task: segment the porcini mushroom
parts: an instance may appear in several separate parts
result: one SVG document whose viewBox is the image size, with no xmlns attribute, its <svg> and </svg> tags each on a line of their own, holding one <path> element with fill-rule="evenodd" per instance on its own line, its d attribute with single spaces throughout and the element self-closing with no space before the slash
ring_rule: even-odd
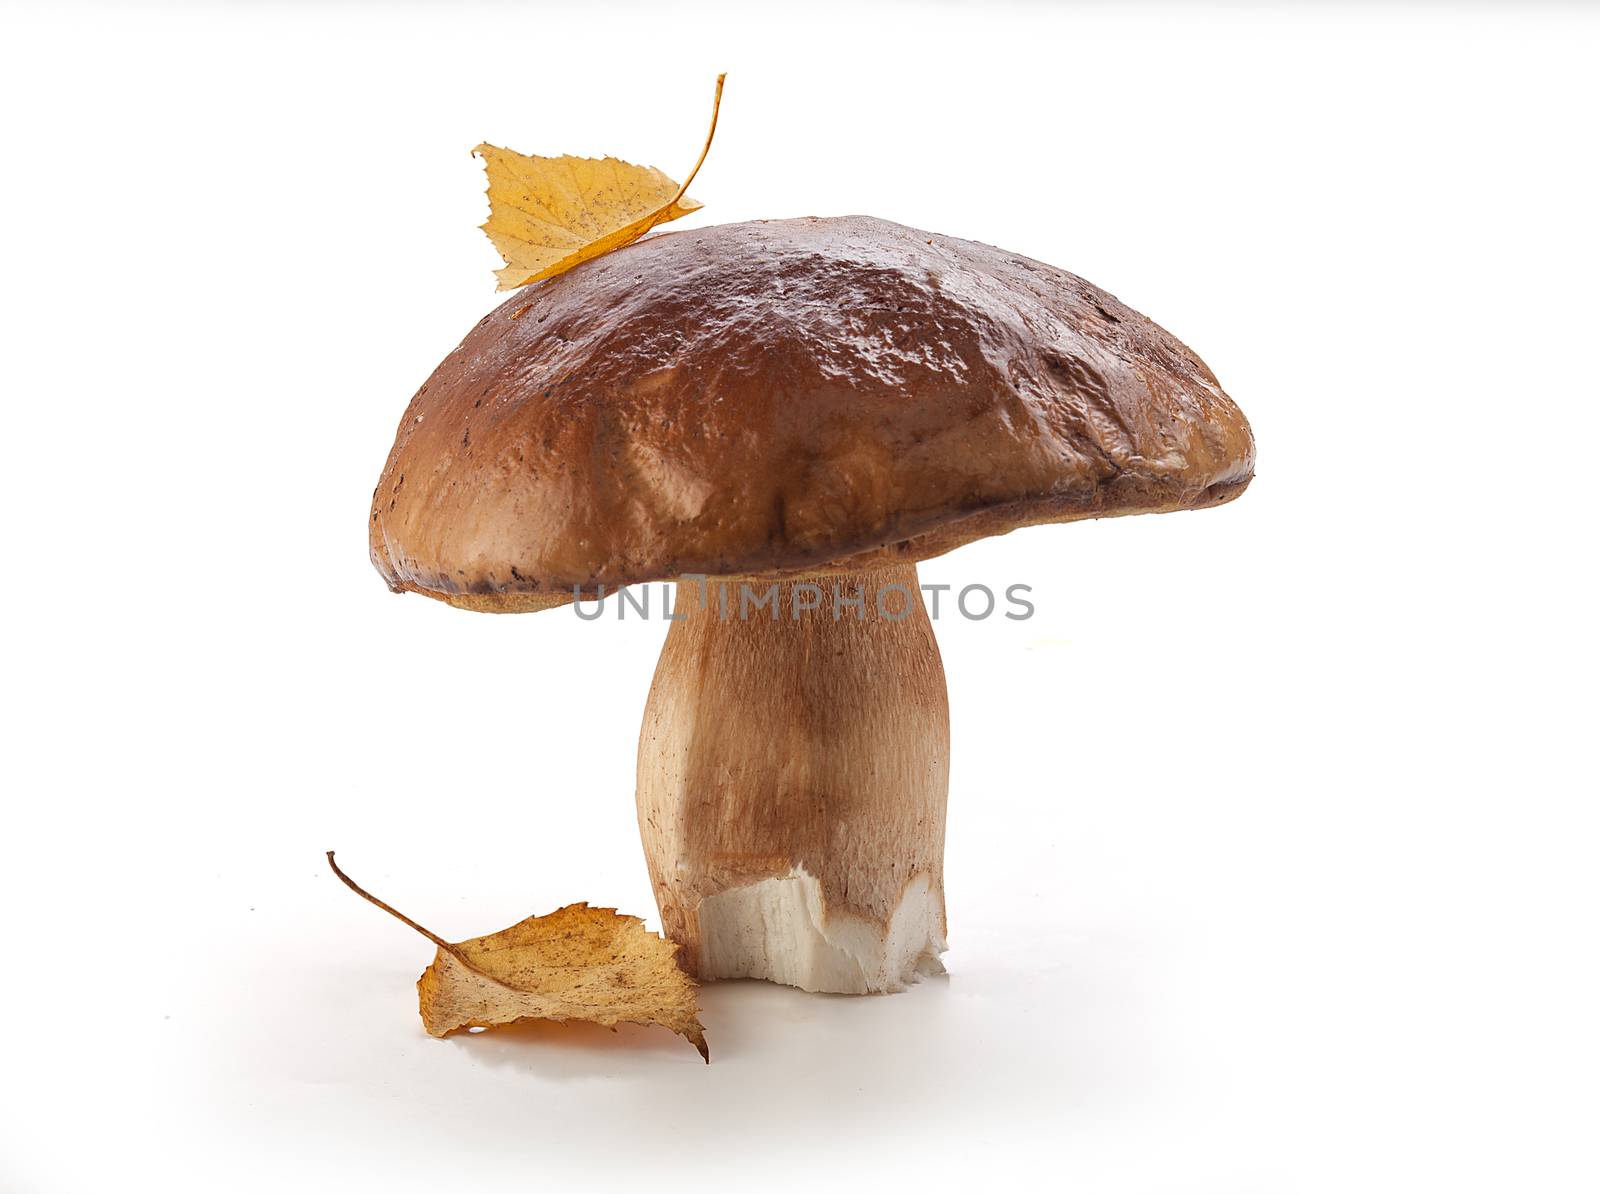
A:
<svg viewBox="0 0 1600 1194">
<path fill-rule="evenodd" d="M 689 971 L 704 978 L 751 976 L 832 992 L 891 991 L 938 965 L 946 934 L 942 865 L 950 742 L 944 670 L 917 583 L 916 563 L 977 539 L 1034 524 L 1208 507 L 1235 498 L 1252 479 L 1255 446 L 1246 420 L 1198 357 L 1153 322 L 1071 273 L 991 247 L 862 217 L 751 222 L 655 235 L 519 292 L 480 322 L 411 400 L 373 499 L 371 556 L 390 586 L 482 612 L 537 611 L 647 581 L 678 580 L 676 609 L 645 709 L 636 776 L 640 831 L 664 927 Z"/>
</svg>

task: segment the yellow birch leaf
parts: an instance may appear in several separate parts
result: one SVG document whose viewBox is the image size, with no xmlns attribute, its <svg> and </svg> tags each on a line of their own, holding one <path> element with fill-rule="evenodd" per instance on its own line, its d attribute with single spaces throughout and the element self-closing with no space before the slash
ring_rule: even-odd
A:
<svg viewBox="0 0 1600 1194">
<path fill-rule="evenodd" d="M 481 226 L 507 264 L 496 272 L 499 290 L 511 290 L 564 272 L 585 261 L 633 242 L 659 224 L 683 217 L 704 205 L 686 196 L 687 189 L 707 156 L 715 130 L 725 74 L 717 77 L 710 129 L 699 158 L 681 186 L 655 167 L 638 166 L 612 157 L 594 159 L 565 155 L 558 157 L 529 156 L 484 143 L 473 151 L 485 161 L 491 217 Z"/>
<path fill-rule="evenodd" d="M 664 1026 L 685 1037 L 709 1061 L 708 1049 L 695 998 L 695 985 L 676 964 L 677 945 L 645 930 L 641 919 L 579 902 L 543 916 L 530 917 L 497 933 L 456 943 L 449 943 L 357 885 L 338 867 L 331 850 L 326 855 L 335 874 L 354 891 L 434 942 L 437 956 L 418 981 L 419 1008 L 427 1033 L 438 1038 L 467 1027 L 487 1028 L 524 1019 L 577 1020 L 612 1027 L 622 1022 Z"/>
</svg>

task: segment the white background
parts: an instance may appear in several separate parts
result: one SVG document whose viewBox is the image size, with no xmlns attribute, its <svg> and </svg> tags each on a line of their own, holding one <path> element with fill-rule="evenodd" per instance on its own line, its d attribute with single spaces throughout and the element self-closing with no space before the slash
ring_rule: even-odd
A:
<svg viewBox="0 0 1600 1194">
<path fill-rule="evenodd" d="M 1 52 L 5 555 L 3 914 L 9 965 L 0 986 L 0 1191 L 130 1190 L 720 1189 L 997 1188 L 1018 1181 L 1085 1191 L 1589 1190 L 1600 1184 L 1593 585 L 1596 418 L 1596 16 L 1577 7 L 1090 7 L 926 5 L 564 6 L 6 6 Z M 1035 586 L 1031 623 L 939 623 L 955 721 L 948 866 L 951 977 L 890 998 L 826 998 L 745 982 L 702 992 L 713 1065 L 662 1030 L 521 1029 L 434 1042 L 421 1032 L 412 984 L 432 948 L 334 883 L 321 852 L 438 932 L 463 938 L 578 899 L 654 913 L 631 808 L 635 737 L 662 624 L 474 615 L 386 591 L 366 560 L 366 503 L 407 397 L 495 299 L 476 142 L 628 157 L 680 175 L 698 150 L 714 71 L 731 71 L 717 144 L 694 189 L 704 222 L 859 211 L 997 244 L 1079 271 L 1171 329 L 1208 360 L 1257 430 L 1259 478 L 1237 504 L 1199 514 L 1031 529 L 926 564 L 925 581 Z"/>
</svg>

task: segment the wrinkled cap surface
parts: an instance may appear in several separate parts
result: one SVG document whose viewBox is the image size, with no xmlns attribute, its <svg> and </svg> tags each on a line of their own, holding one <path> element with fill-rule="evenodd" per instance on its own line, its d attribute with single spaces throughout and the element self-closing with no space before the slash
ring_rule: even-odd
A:
<svg viewBox="0 0 1600 1194">
<path fill-rule="evenodd" d="M 1246 420 L 1201 360 L 1168 332 L 1076 275 L 1002 250 L 865 217 L 750 222 L 656 235 L 517 293 L 478 324 L 410 401 L 374 496 L 369 526 L 372 559 L 391 587 L 489 611 L 540 609 L 629 584 L 693 574 L 736 576 L 796 573 L 914 561 L 1029 524 L 1213 506 L 1239 495 L 1253 475 L 1254 443 Z"/>
</svg>

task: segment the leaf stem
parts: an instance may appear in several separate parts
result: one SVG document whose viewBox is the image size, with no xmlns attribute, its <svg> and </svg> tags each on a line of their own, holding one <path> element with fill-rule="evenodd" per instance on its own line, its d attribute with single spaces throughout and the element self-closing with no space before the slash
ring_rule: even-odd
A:
<svg viewBox="0 0 1600 1194">
<path fill-rule="evenodd" d="M 702 152 L 672 201 L 666 206 L 669 208 L 676 204 L 686 196 L 688 188 L 706 159 L 716 130 L 721 97 L 727 72 L 721 72 L 716 78 L 712 115 L 707 137 Z"/>
<path fill-rule="evenodd" d="M 359 886 L 335 862 L 335 852 L 329 849 L 326 853 L 327 861 L 334 874 L 349 888 L 363 898 L 386 912 L 428 939 L 476 972 L 475 967 L 463 957 L 457 947 Z"/>
</svg>

